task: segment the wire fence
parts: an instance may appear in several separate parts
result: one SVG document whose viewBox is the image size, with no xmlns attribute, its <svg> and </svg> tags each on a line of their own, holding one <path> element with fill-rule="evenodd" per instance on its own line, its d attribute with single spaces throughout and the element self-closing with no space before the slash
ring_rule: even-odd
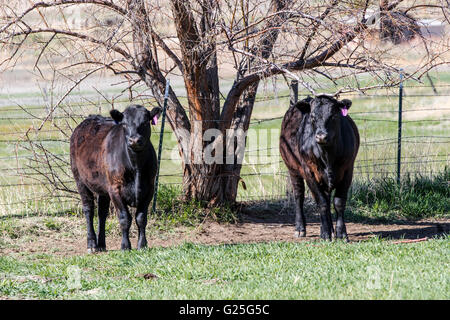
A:
<svg viewBox="0 0 450 320">
<path fill-rule="evenodd" d="M 342 94 L 340 98 L 348 98 L 354 102 L 349 114 L 358 126 L 361 139 L 361 144 L 355 167 L 354 180 L 368 181 L 381 177 L 399 178 L 411 174 L 432 176 L 449 166 L 450 129 L 450 84 L 431 85 L 405 85 L 396 92 L 382 92 L 378 89 L 368 94 Z M 77 102 L 62 104 L 49 115 L 49 106 L 0 106 L 0 215 L 34 211 L 70 210 L 80 204 L 70 168 L 69 139 L 74 127 L 90 114 L 107 114 L 111 106 L 106 102 L 90 103 Z M 269 94 L 257 96 L 249 131 L 240 177 L 245 181 L 246 189 L 239 187 L 238 201 L 270 200 L 286 196 L 291 188 L 286 167 L 280 157 L 278 143 L 282 118 L 294 96 L 299 99 L 308 94 L 294 92 L 292 88 L 289 94 Z M 170 127 L 161 133 L 160 126 L 153 128 L 152 141 L 156 150 L 160 134 L 164 135 L 159 178 L 161 187 L 181 188 L 183 177 L 176 139 Z M 130 101 L 115 101 L 115 108 L 125 107 Z M 140 104 L 156 103 L 151 98 L 138 100 Z"/>
</svg>

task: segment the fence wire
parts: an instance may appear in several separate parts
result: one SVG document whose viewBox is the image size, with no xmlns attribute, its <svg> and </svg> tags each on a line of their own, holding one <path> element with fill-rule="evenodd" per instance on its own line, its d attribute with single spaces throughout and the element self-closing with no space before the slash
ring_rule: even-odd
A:
<svg viewBox="0 0 450 320">
<path fill-rule="evenodd" d="M 48 117 L 48 106 L 22 106 L 16 105 L 0 107 L 0 214 L 28 210 L 41 210 L 57 203 L 60 209 L 69 208 L 79 203 L 78 195 L 67 191 L 76 190 L 70 169 L 69 148 L 69 138 L 76 125 L 89 115 L 100 112 L 106 114 L 110 107 L 106 101 L 95 103 L 76 102 L 63 104 Z M 450 107 L 445 98 L 450 96 L 450 85 L 404 85 L 404 95 L 402 115 L 402 139 L 401 174 L 433 175 L 449 166 L 450 134 Z M 290 95 L 275 95 L 256 96 L 254 111 L 256 115 L 250 122 L 250 129 L 255 129 L 257 137 L 256 143 L 251 144 L 249 135 L 240 176 L 245 182 L 247 189 L 239 188 L 238 201 L 249 201 L 285 197 L 289 191 L 289 175 L 279 153 L 278 141 L 283 112 L 273 112 L 272 116 L 257 118 L 265 112 L 258 112 L 261 104 L 278 106 L 277 110 L 286 110 Z M 396 173 L 397 157 L 398 95 L 394 93 L 344 94 L 341 96 L 354 100 L 349 114 L 357 124 L 361 138 L 360 150 L 356 162 L 354 180 L 369 180 L 379 177 L 394 177 Z M 166 127 L 161 165 L 160 186 L 181 188 L 183 179 L 181 161 L 171 129 Z M 160 133 L 159 126 L 152 133 L 152 140 L 155 147 Z M 140 99 L 139 103 L 154 103 L 154 98 Z M 127 100 L 115 101 L 117 105 L 131 103 Z M 261 129 L 275 130 L 272 136 Z M 206 120 L 217 124 L 219 120 Z M 435 95 L 431 89 L 440 91 Z"/>
</svg>

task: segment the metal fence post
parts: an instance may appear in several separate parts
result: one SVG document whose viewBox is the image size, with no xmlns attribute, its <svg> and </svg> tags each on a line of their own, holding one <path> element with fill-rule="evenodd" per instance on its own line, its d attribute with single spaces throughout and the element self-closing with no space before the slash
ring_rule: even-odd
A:
<svg viewBox="0 0 450 320">
<path fill-rule="evenodd" d="M 158 159 L 157 172 L 155 180 L 155 188 L 153 202 L 152 208 L 152 212 L 156 212 L 156 208 L 158 189 L 159 175 L 161 159 L 164 128 L 165 124 L 166 110 L 168 98 L 170 84 L 170 80 L 167 80 L 166 83 L 164 98 L 164 102 L 163 106 L 162 115 L 161 126 L 159 143 L 158 152 Z"/>
<path fill-rule="evenodd" d="M 298 102 L 298 81 L 296 80 L 292 80 L 290 86 L 290 106 L 291 106 Z"/>
<path fill-rule="evenodd" d="M 401 70 L 400 73 L 399 95 L 398 119 L 398 138 L 397 159 L 397 184 L 400 185 L 401 175 L 401 153 L 402 131 L 402 113 L 403 91 L 403 70 Z"/>
</svg>

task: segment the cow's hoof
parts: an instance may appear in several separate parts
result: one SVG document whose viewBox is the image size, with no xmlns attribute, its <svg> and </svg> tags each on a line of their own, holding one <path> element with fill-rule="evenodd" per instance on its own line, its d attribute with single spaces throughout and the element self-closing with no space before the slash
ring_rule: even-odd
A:
<svg viewBox="0 0 450 320">
<path fill-rule="evenodd" d="M 145 237 L 142 237 L 142 238 L 138 240 L 137 248 L 138 250 L 147 248 L 147 241 Z"/>
<path fill-rule="evenodd" d="M 122 238 L 121 249 L 123 251 L 127 251 L 132 249 L 131 244 L 131 243 L 128 238 L 124 238 L 123 240 Z"/>
<path fill-rule="evenodd" d="M 332 241 L 332 237 L 331 234 L 325 233 L 321 233 L 320 238 L 325 241 Z"/>
<path fill-rule="evenodd" d="M 128 251 L 132 250 L 132 249 L 131 245 L 121 245 L 121 250 L 124 251 Z"/>
<path fill-rule="evenodd" d="M 88 254 L 94 254 L 96 252 L 96 248 L 88 248 L 87 251 Z"/>
<path fill-rule="evenodd" d="M 306 231 L 295 231 L 294 236 L 294 237 L 299 238 L 307 237 L 306 236 Z"/>
<path fill-rule="evenodd" d="M 338 229 L 336 232 L 336 239 L 340 239 L 346 242 L 348 242 L 348 237 L 347 233 L 345 229 L 341 230 L 343 229 Z"/>
<path fill-rule="evenodd" d="M 147 249 L 148 248 L 147 244 L 143 244 L 145 245 L 138 245 L 137 249 L 140 250 Z"/>
<path fill-rule="evenodd" d="M 97 247 L 96 250 L 96 252 L 106 252 L 106 247 Z"/>
</svg>

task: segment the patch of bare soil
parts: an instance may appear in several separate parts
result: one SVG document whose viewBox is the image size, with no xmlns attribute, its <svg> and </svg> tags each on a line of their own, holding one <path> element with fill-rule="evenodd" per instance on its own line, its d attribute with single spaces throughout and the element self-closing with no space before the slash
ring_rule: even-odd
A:
<svg viewBox="0 0 450 320">
<path fill-rule="evenodd" d="M 295 242 L 319 240 L 320 222 L 317 216 L 307 216 L 307 236 L 303 238 L 294 238 L 294 216 L 290 214 L 283 214 L 275 213 L 271 210 L 259 210 L 252 212 L 244 211 L 239 222 L 233 224 L 219 223 L 208 219 L 195 228 L 179 227 L 167 232 L 153 232 L 147 238 L 150 247 L 169 247 L 188 242 L 211 245 L 243 243 L 271 242 L 276 241 Z M 45 253 L 66 256 L 87 254 L 84 221 L 81 217 L 70 217 L 76 220 L 77 231 L 71 233 L 54 231 L 50 232 L 44 232 L 34 236 L 25 236 L 19 239 L 2 239 L 3 245 L 0 246 L 0 254 L 8 254 L 17 255 L 33 253 Z M 393 240 L 428 238 L 450 233 L 450 219 L 434 219 L 433 220 L 405 221 L 387 224 L 346 222 L 350 242 L 363 241 L 376 236 Z M 107 250 L 119 250 L 121 240 L 119 232 L 107 235 Z M 132 246 L 136 249 L 137 238 L 136 229 L 132 233 Z M 147 230 L 152 231 L 151 223 Z"/>
</svg>

